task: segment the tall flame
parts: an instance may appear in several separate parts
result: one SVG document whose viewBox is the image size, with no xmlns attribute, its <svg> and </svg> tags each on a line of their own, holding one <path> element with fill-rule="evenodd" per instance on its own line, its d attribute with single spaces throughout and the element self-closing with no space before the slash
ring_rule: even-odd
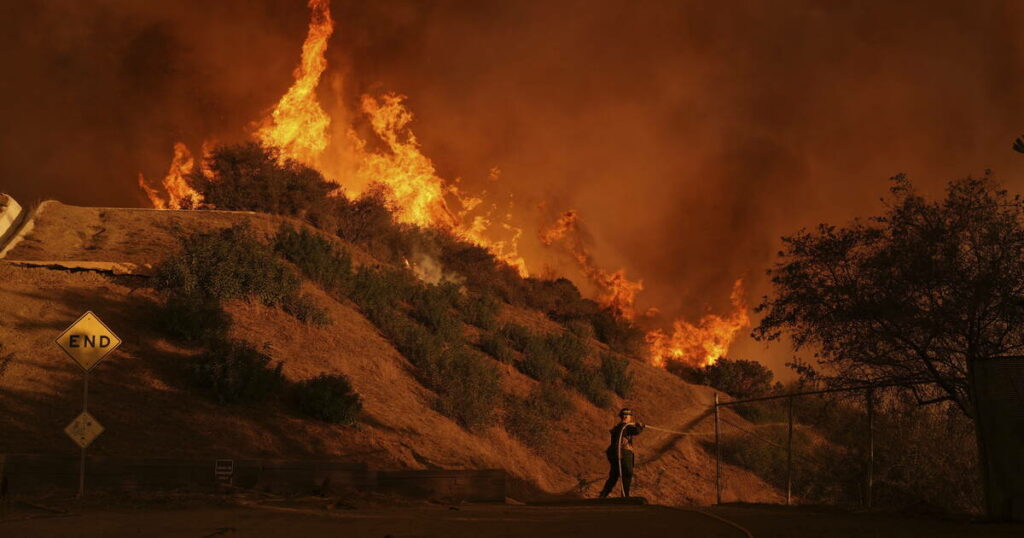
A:
<svg viewBox="0 0 1024 538">
<path fill-rule="evenodd" d="M 327 67 L 326 52 L 334 27 L 328 0 L 309 0 L 311 20 L 298 65 L 293 73 L 295 81 L 252 134 L 262 144 L 280 149 L 281 159 L 293 159 L 321 170 L 328 180 L 344 184 L 354 196 L 371 185 L 383 185 L 398 222 L 444 229 L 464 240 L 485 248 L 527 277 L 526 262 L 517 250 L 523 230 L 512 225 L 511 202 L 507 213 L 497 220 L 492 215 L 498 205 L 492 204 L 482 215 L 483 198 L 464 195 L 454 183 L 440 177 L 410 127 L 414 116 L 405 105 L 405 96 L 393 93 L 362 96 L 359 110 L 380 143 L 371 144 L 347 123 L 349 112 L 343 109 L 333 119 L 342 121 L 333 131 L 345 134 L 332 142 L 330 134 L 332 118 L 325 112 L 315 92 Z M 725 317 L 708 313 L 696 325 L 682 320 L 674 321 L 671 334 L 659 329 L 645 335 L 652 363 L 662 366 L 669 358 L 697 364 L 712 364 L 726 353 L 738 331 L 749 324 L 748 310 L 743 298 L 742 280 L 736 281 L 731 297 L 733 312 Z M 643 281 L 629 279 L 623 269 L 610 272 L 598 266 L 587 247 L 577 213 L 569 209 L 553 225 L 539 235 L 543 245 L 562 245 L 598 291 L 598 302 L 618 315 L 631 320 L 636 319 L 636 295 L 643 290 Z M 184 143 L 174 145 L 174 157 L 162 185 L 168 197 L 164 198 L 139 175 L 139 185 L 156 209 L 197 208 L 204 200 L 185 180 L 195 167 L 194 159 Z M 495 167 L 490 174 L 491 180 L 497 180 L 501 172 Z M 496 229 L 506 240 L 492 239 Z M 204 157 L 209 154 L 209 147 L 204 143 Z"/>
<path fill-rule="evenodd" d="M 744 299 L 743 280 L 739 279 L 734 283 L 730 299 L 734 311 L 726 317 L 710 314 L 704 315 L 696 325 L 680 320 L 674 321 L 672 333 L 668 334 L 661 330 L 650 331 L 646 336 L 651 361 L 658 366 L 664 366 L 669 359 L 682 361 L 695 366 L 711 365 L 726 354 L 732 342 L 740 330 L 750 324 L 748 307 Z"/>
<path fill-rule="evenodd" d="M 290 158 L 312 166 L 329 143 L 328 128 L 331 120 L 316 97 L 316 89 L 327 66 L 325 55 L 329 38 L 333 32 L 334 24 L 330 12 L 328 0 L 310 0 L 308 5 L 312 13 L 308 33 L 303 44 L 300 63 L 294 72 L 295 82 L 280 100 L 262 126 L 255 134 L 255 138 L 266 146 L 271 146 L 281 149 L 281 158 Z"/>
</svg>

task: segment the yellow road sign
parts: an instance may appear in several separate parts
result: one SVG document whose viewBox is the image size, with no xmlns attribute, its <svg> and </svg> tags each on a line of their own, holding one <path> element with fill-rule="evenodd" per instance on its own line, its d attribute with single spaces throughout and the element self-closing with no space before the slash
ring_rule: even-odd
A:
<svg viewBox="0 0 1024 538">
<path fill-rule="evenodd" d="M 90 445 L 104 430 L 103 426 L 93 417 L 87 412 L 83 412 L 70 423 L 64 430 L 67 435 L 77 444 L 83 449 Z"/>
<path fill-rule="evenodd" d="M 121 340 L 96 316 L 91 311 L 87 311 L 58 337 L 56 342 L 69 356 L 86 371 L 90 370 L 121 344 Z"/>
</svg>

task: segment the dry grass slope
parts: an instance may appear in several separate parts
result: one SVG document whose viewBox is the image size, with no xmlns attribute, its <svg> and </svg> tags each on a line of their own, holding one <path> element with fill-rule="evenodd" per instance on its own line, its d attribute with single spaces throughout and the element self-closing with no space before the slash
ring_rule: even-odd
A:
<svg viewBox="0 0 1024 538">
<path fill-rule="evenodd" d="M 0 375 L 0 453 L 76 453 L 61 429 L 80 409 L 81 382 L 78 370 L 53 343 L 55 336 L 85 310 L 94 310 L 125 342 L 118 351 L 95 369 L 90 382 L 90 410 L 107 428 L 93 446 L 95 453 L 118 456 L 219 458 L 223 457 L 330 458 L 367 462 L 378 468 L 505 468 L 523 488 L 555 494 L 576 493 L 595 495 L 607 471 L 603 452 L 614 416 L 611 410 L 599 409 L 573 392 L 574 411 L 554 425 L 549 440 L 532 450 L 497 425 L 472 434 L 431 408 L 432 394 L 413 377 L 410 364 L 351 303 L 336 301 L 308 281 L 302 286 L 327 308 L 332 324 L 321 328 L 304 324 L 277 309 L 235 300 L 227 305 L 234 322 L 232 337 L 243 338 L 284 364 L 283 373 L 291 380 L 307 379 L 324 372 L 345 374 L 363 398 L 364 416 L 356 427 L 339 427 L 303 419 L 273 407 L 222 407 L 194 391 L 180 365 L 197 350 L 180 347 L 160 336 L 148 318 L 158 299 L 142 277 L 19 266 L 4 261 L 29 260 L 100 261 L 152 266 L 177 249 L 176 232 L 221 229 L 248 220 L 257 233 L 269 238 L 285 220 L 297 228 L 305 225 L 292 219 L 244 212 L 170 211 L 76 207 L 48 201 L 37 216 L 34 229 L 0 264 L 0 340 L 12 358 Z M 663 504 L 707 504 L 714 501 L 712 460 L 695 438 L 650 431 L 639 440 L 637 493 Z M 634 362 L 635 396 L 627 402 L 613 396 L 613 407 L 626 404 L 638 410 L 644 420 L 667 429 L 710 431 L 706 407 L 714 400 L 711 388 L 691 385 L 658 368 Z M 778 500 L 778 492 L 747 471 L 730 467 L 725 497 L 753 502 Z M 538 312 L 506 305 L 499 319 L 550 332 L 560 327 Z M 509 365 L 499 363 L 504 391 L 526 396 L 536 383 Z M 375 262 L 368 254 L 336 238 L 330 238 L 351 252 L 356 265 Z"/>
</svg>

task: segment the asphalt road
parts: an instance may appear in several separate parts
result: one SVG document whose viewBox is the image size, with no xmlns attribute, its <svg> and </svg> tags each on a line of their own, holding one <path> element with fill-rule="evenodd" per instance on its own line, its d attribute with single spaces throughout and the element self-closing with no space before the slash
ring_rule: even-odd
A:
<svg viewBox="0 0 1024 538">
<path fill-rule="evenodd" d="M 656 506 L 544 507 L 478 504 L 454 506 L 427 506 L 346 510 L 338 509 L 227 507 L 222 508 L 85 510 L 66 516 L 51 514 L 9 514 L 8 520 L 0 523 L 0 535 L 5 538 L 28 537 L 192 537 L 196 538 L 305 537 L 386 537 L 401 538 L 424 537 L 478 538 L 485 537 L 558 537 L 615 538 L 670 537 L 745 538 L 744 533 L 729 525 L 697 512 Z"/>
</svg>

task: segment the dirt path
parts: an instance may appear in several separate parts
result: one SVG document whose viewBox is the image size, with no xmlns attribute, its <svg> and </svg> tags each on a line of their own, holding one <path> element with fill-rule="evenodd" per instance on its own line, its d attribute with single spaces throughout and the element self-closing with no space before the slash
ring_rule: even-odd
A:
<svg viewBox="0 0 1024 538">
<path fill-rule="evenodd" d="M 212 538 L 216 537 L 237 538 L 286 536 L 297 537 L 449 537 L 453 538 L 506 537 L 574 537 L 601 538 L 681 536 L 696 538 L 744 538 L 744 534 L 726 524 L 696 512 L 653 506 L 573 507 L 537 507 L 510 505 L 461 505 L 457 507 L 436 506 L 350 510 L 290 511 L 253 508 L 219 508 L 207 509 L 88 511 L 75 516 L 0 522 L 0 534 L 6 538 L 45 536 L 103 537 L 144 536 L 148 538 L 179 537 Z"/>
</svg>

